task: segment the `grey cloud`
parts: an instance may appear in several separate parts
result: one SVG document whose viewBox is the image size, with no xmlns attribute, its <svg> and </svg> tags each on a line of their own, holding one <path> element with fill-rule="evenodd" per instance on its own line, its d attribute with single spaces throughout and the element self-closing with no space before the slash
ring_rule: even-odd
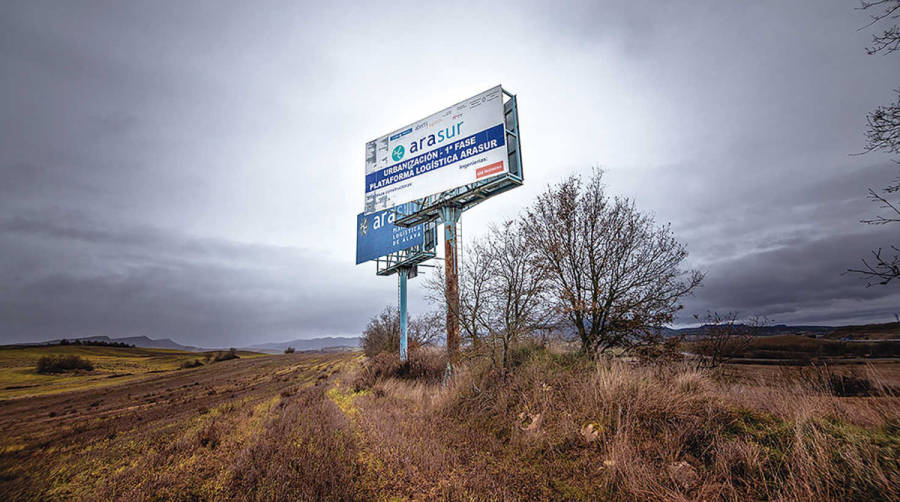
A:
<svg viewBox="0 0 900 502">
<path fill-rule="evenodd" d="M 347 272 L 326 259 L 314 257 L 302 249 L 249 244 L 194 238 L 153 228 L 114 229 L 56 221 L 18 218 L 0 222 L 0 245 L 8 252 L 0 262 L 0 275 L 6 285 L 0 292 L 0 322 L 6 342 L 46 338 L 98 335 L 121 336 L 142 334 L 157 337 L 164 336 L 207 346 L 239 345 L 259 341 L 339 334 L 352 335 L 379 304 L 371 302 L 375 292 L 360 287 L 352 291 L 329 291 L 326 280 L 308 277 L 304 271 L 311 269 L 340 281 Z M 328 311 L 340 305 L 340 317 Z M 324 312 L 317 306 L 328 305 Z"/>
<path fill-rule="evenodd" d="M 865 112 L 892 99 L 900 69 L 888 59 L 865 56 L 865 17 L 844 0 L 826 2 L 698 2 L 664 5 L 654 2 L 531 2 L 443 5 L 426 3 L 180 2 L 5 2 L 0 9 L 0 217 L 0 342 L 94 334 L 168 336 L 185 343 L 219 345 L 307 336 L 359 333 L 368 315 L 396 300 L 395 280 L 375 277 L 372 265 L 353 266 L 354 216 L 361 209 L 363 144 L 369 139 L 499 82 L 519 94 L 527 184 L 464 215 L 465 241 L 484 233 L 488 223 L 515 216 L 547 184 L 598 163 L 607 168 L 610 191 L 634 196 L 638 204 L 672 226 L 691 252 L 690 265 L 708 272 L 706 286 L 686 304 L 685 314 L 711 309 L 766 313 L 784 321 L 890 320 L 900 301 L 893 290 L 870 288 L 842 273 L 873 247 L 890 244 L 897 232 L 858 224 L 875 210 L 864 191 L 897 176 L 884 155 L 849 156 L 861 149 Z M 412 284 L 413 312 L 425 309 L 420 283 Z"/>
<path fill-rule="evenodd" d="M 845 273 L 848 268 L 856 268 L 859 264 L 858 259 L 874 248 L 883 245 L 883 236 L 874 232 L 861 232 L 788 243 L 771 249 L 753 251 L 730 260 L 722 260 L 709 267 L 704 285 L 695 296 L 686 302 L 686 314 L 701 313 L 708 309 L 724 312 L 733 311 L 748 315 L 756 314 L 765 315 L 779 322 L 821 322 L 829 320 L 888 321 L 894 313 L 900 313 L 900 292 L 877 287 L 867 288 L 861 278 Z M 823 316 L 829 306 L 834 310 Z M 812 316 L 810 311 L 819 311 Z"/>
</svg>

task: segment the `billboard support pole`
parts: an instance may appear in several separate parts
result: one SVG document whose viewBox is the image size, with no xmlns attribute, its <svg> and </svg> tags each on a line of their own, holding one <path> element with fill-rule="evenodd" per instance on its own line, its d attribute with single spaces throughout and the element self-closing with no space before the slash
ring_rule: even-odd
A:
<svg viewBox="0 0 900 502">
<path fill-rule="evenodd" d="M 457 224 L 460 218 L 461 210 L 459 206 L 451 204 L 440 206 L 441 219 L 444 226 L 445 248 L 445 294 L 447 306 L 446 323 L 446 340 L 448 363 L 444 378 L 445 382 L 453 375 L 454 369 L 458 362 L 460 339 L 458 267 L 458 259 Z"/>
<path fill-rule="evenodd" d="M 407 281 L 410 268 L 405 266 L 398 269 L 399 287 L 399 303 L 400 329 L 401 333 L 400 342 L 400 355 L 401 361 L 406 362 L 408 359 L 408 345 L 407 300 Z"/>
</svg>

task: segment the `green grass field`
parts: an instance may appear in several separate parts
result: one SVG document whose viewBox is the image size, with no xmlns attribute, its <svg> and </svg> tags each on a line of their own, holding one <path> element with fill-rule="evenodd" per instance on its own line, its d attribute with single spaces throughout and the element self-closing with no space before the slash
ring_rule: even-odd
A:
<svg viewBox="0 0 900 502">
<path fill-rule="evenodd" d="M 178 370 L 184 362 L 199 359 L 203 361 L 208 353 L 183 351 L 167 349 L 66 345 L 48 346 L 0 346 L 0 401 L 12 398 L 33 396 L 66 391 L 86 389 L 141 379 L 150 374 Z M 94 366 L 94 370 L 89 372 L 83 371 L 50 375 L 37 373 L 34 366 L 42 356 L 58 356 L 75 355 L 88 359 Z M 258 353 L 239 351 L 238 355 L 242 358 L 263 356 Z"/>
</svg>

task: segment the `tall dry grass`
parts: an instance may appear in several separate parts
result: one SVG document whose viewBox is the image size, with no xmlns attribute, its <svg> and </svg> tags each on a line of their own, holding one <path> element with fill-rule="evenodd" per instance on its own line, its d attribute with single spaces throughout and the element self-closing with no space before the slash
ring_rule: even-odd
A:
<svg viewBox="0 0 900 502">
<path fill-rule="evenodd" d="M 866 368 L 875 396 L 846 398 L 835 394 L 830 376 L 800 374 L 774 382 L 751 381 L 723 382 L 714 375 L 676 364 L 640 366 L 620 361 L 593 362 L 536 349 L 505 377 L 486 368 L 468 368 L 448 388 L 387 378 L 374 385 L 375 391 L 360 400 L 362 427 L 385 468 L 395 479 L 382 487 L 412 497 L 424 494 L 439 497 L 455 494 L 476 499 L 673 500 L 898 500 L 900 481 L 897 458 L 900 447 L 900 403 L 872 368 Z"/>
<path fill-rule="evenodd" d="M 315 386 L 300 392 L 297 396 L 285 398 L 279 405 L 280 411 L 266 423 L 262 432 L 237 455 L 230 470 L 229 489 L 233 500 L 359 500 L 363 495 L 355 480 L 359 474 L 356 468 L 356 449 L 347 426 L 347 419 L 334 404 L 325 398 L 323 386 Z"/>
</svg>

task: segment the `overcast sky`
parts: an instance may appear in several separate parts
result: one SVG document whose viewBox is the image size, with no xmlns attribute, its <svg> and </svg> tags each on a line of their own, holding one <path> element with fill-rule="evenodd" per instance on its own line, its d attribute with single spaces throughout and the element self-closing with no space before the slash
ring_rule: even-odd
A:
<svg viewBox="0 0 900 502">
<path fill-rule="evenodd" d="M 841 273 L 873 248 L 899 242 L 898 229 L 859 224 L 878 210 L 865 196 L 867 186 L 882 186 L 899 174 L 885 154 L 861 155 L 866 112 L 892 101 L 900 80 L 899 57 L 865 55 L 872 30 L 858 31 L 868 20 L 852 0 L 792 2 L 489 2 L 482 5 L 463 2 L 29 2 L 2 2 L 0 22 L 0 343 L 95 335 L 169 337 L 186 344 L 221 347 L 318 336 L 357 336 L 370 316 L 396 300 L 396 278 L 376 277 L 373 263 L 355 266 L 355 215 L 362 210 L 365 142 L 500 83 L 518 95 L 526 184 L 463 215 L 464 242 L 484 232 L 487 225 L 518 214 L 549 182 L 602 165 L 611 192 L 632 197 L 661 223 L 669 222 L 690 253 L 689 265 L 707 272 L 705 284 L 687 303 L 681 323 L 708 309 L 766 315 L 775 322 L 833 324 L 891 321 L 900 308 L 900 285 L 866 288 L 864 281 Z M 433 308 L 422 299 L 422 277 L 411 282 L 411 313 Z"/>
</svg>

